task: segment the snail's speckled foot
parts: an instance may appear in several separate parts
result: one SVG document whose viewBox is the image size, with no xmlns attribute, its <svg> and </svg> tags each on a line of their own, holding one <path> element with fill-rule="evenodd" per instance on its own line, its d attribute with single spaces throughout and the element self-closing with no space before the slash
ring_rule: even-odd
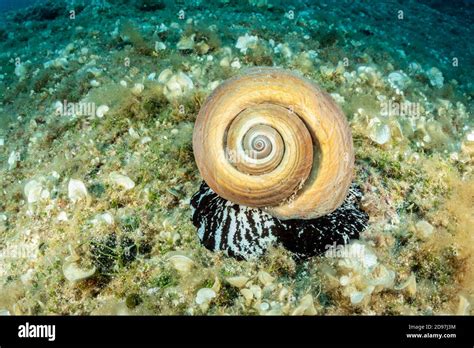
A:
<svg viewBox="0 0 474 348">
<path fill-rule="evenodd" d="M 359 208 L 359 204 L 362 194 L 359 188 L 353 184 L 343 204 L 333 212 L 320 218 L 304 220 L 280 220 L 257 208 L 251 208 L 232 203 L 220 197 L 203 182 L 199 191 L 191 198 L 191 205 L 193 209 L 192 223 L 197 227 L 200 240 L 206 248 L 215 251 L 221 250 L 230 256 L 240 259 L 249 259 L 261 256 L 273 244 L 280 243 L 299 257 L 310 257 L 324 252 L 335 245 L 345 245 L 352 239 L 356 239 L 367 226 L 368 215 Z"/>
</svg>

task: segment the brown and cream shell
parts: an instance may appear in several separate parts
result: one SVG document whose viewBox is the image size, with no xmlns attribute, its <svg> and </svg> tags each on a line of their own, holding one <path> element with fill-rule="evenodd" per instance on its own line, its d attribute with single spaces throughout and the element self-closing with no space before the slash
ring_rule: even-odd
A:
<svg viewBox="0 0 474 348">
<path fill-rule="evenodd" d="M 204 180 L 215 193 L 227 200 L 240 205 L 261 208 L 278 219 L 313 219 L 330 213 L 338 208 L 346 197 L 353 178 L 354 156 L 351 132 L 344 114 L 329 95 L 312 82 L 291 72 L 276 68 L 253 68 L 245 74 L 226 81 L 215 89 L 201 109 L 197 117 L 193 137 L 193 149 L 197 165 Z"/>
</svg>

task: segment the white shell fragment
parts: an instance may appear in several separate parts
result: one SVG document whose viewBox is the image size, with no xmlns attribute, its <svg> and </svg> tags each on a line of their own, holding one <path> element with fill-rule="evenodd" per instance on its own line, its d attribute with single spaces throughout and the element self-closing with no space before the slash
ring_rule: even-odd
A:
<svg viewBox="0 0 474 348">
<path fill-rule="evenodd" d="M 351 304 L 356 305 L 360 304 L 364 299 L 365 298 L 371 294 L 373 290 L 373 287 L 368 287 L 361 291 L 355 291 L 350 294 L 350 300 Z"/>
<path fill-rule="evenodd" d="M 140 139 L 140 134 L 132 127 L 130 127 L 128 131 L 129 135 L 134 139 Z"/>
<path fill-rule="evenodd" d="M 75 179 L 70 179 L 68 186 L 68 195 L 69 199 L 73 202 L 76 202 L 82 199 L 84 199 L 88 197 L 88 192 L 85 185 L 82 181 Z"/>
<path fill-rule="evenodd" d="M 403 90 L 405 89 L 409 81 L 409 77 L 404 73 L 401 71 L 395 71 L 397 72 L 393 72 L 388 75 L 388 80 L 391 86 L 396 89 Z"/>
<path fill-rule="evenodd" d="M 94 267 L 88 270 L 81 269 L 75 262 L 70 262 L 72 263 L 68 263 L 63 266 L 63 273 L 66 279 L 71 282 L 75 282 L 89 278 L 94 275 L 95 271 L 96 273 L 96 268 Z"/>
<path fill-rule="evenodd" d="M 20 81 L 25 79 L 27 72 L 27 67 L 24 65 L 26 64 L 20 64 L 16 66 L 14 72 L 16 76 L 20 78 Z"/>
<path fill-rule="evenodd" d="M 257 285 L 251 285 L 249 288 L 251 292 L 252 290 L 253 296 L 257 299 L 261 299 L 262 295 L 262 289 Z"/>
<path fill-rule="evenodd" d="M 438 88 L 438 89 L 443 87 L 444 83 L 444 79 L 443 75 L 441 71 L 435 67 L 432 67 L 431 69 L 427 71 L 427 75 L 430 81 L 430 83 L 433 87 Z"/>
<path fill-rule="evenodd" d="M 317 313 L 316 309 L 314 305 L 314 301 L 312 296 L 313 295 L 309 294 L 303 297 L 300 301 L 300 303 L 298 307 L 292 312 L 292 315 L 316 315 Z"/>
<path fill-rule="evenodd" d="M 194 264 L 193 260 L 188 257 L 184 255 L 174 255 L 170 257 L 169 256 L 168 260 L 177 271 L 183 273 L 188 273 L 192 268 Z"/>
<path fill-rule="evenodd" d="M 219 65 L 222 67 L 226 67 L 230 66 L 230 61 L 229 57 L 225 56 L 227 57 L 224 57 L 220 60 Z"/>
<path fill-rule="evenodd" d="M 258 37 L 249 35 L 247 33 L 243 36 L 240 36 L 237 41 L 235 47 L 241 51 L 239 52 L 246 54 L 248 49 L 248 48 L 252 48 L 256 47 L 258 41 Z"/>
<path fill-rule="evenodd" d="M 466 140 L 469 142 L 474 142 L 474 130 L 471 130 L 466 136 Z"/>
<path fill-rule="evenodd" d="M 343 288 L 343 294 L 349 298 L 352 305 L 359 305 L 367 303 L 370 299 L 372 294 L 383 290 L 393 288 L 395 277 L 395 272 L 378 263 L 376 255 L 363 243 L 356 241 L 347 245 L 345 251 L 345 256 L 337 263 L 343 275 L 339 279 L 339 283 Z"/>
<path fill-rule="evenodd" d="M 240 291 L 244 298 L 246 302 L 246 305 L 250 305 L 250 304 L 253 299 L 253 293 L 250 289 L 246 288 L 242 289 Z"/>
<path fill-rule="evenodd" d="M 166 49 L 166 45 L 162 42 L 160 41 L 156 41 L 155 44 L 155 51 L 159 51 L 164 50 Z"/>
<path fill-rule="evenodd" d="M 236 69 L 240 69 L 241 68 L 241 64 L 239 60 L 236 60 L 231 63 L 231 67 L 232 67 Z"/>
<path fill-rule="evenodd" d="M 142 93 L 144 89 L 144 85 L 141 83 L 136 83 L 132 88 L 131 90 L 134 95 L 138 96 Z"/>
<path fill-rule="evenodd" d="M 261 283 L 265 286 L 269 285 L 270 284 L 274 281 L 275 278 L 273 277 L 268 273 L 264 271 L 260 271 L 258 274 L 258 278 Z"/>
<path fill-rule="evenodd" d="M 109 107 L 106 105 L 101 105 L 97 108 L 96 112 L 96 116 L 100 118 L 103 118 L 108 111 L 109 111 Z"/>
<path fill-rule="evenodd" d="M 195 301 L 198 305 L 206 305 L 210 303 L 212 299 L 216 297 L 216 293 L 213 289 L 209 288 L 201 288 L 197 293 Z"/>
<path fill-rule="evenodd" d="M 291 58 L 293 55 L 293 53 L 291 49 L 287 43 L 281 44 L 283 43 L 279 43 L 274 49 L 274 52 L 278 54 L 280 53 L 281 55 L 287 59 Z"/>
<path fill-rule="evenodd" d="M 249 278 L 244 276 L 236 276 L 234 277 L 230 277 L 225 280 L 229 283 L 229 284 L 238 288 L 243 288 L 247 282 L 248 282 Z"/>
<path fill-rule="evenodd" d="M 112 214 L 108 212 L 107 212 L 100 214 L 96 215 L 92 221 L 95 224 L 103 224 L 112 225 L 114 222 L 114 218 Z"/>
<path fill-rule="evenodd" d="M 182 72 L 172 75 L 166 83 L 164 90 L 164 93 L 168 100 L 176 99 L 186 94 L 194 88 L 193 82 L 188 75 Z"/>
<path fill-rule="evenodd" d="M 270 309 L 270 305 L 266 302 L 264 302 L 260 304 L 260 311 L 265 312 L 269 310 Z"/>
<path fill-rule="evenodd" d="M 8 218 L 6 214 L 0 213 L 0 233 L 2 233 L 6 231 L 7 227 L 7 222 Z"/>
<path fill-rule="evenodd" d="M 25 285 L 30 285 L 33 279 L 35 273 L 34 269 L 30 268 L 22 275 L 20 277 L 21 282 Z"/>
<path fill-rule="evenodd" d="M 176 46 L 178 50 L 192 50 L 194 47 L 195 41 L 194 43 L 195 34 L 190 35 L 192 36 L 185 36 L 180 39 Z"/>
<path fill-rule="evenodd" d="M 158 78 L 158 82 L 162 83 L 166 83 L 170 78 L 173 74 L 172 70 L 170 69 L 165 69 L 159 74 Z"/>
<path fill-rule="evenodd" d="M 469 315 L 469 311 L 471 306 L 470 303 L 464 296 L 460 295 L 459 296 L 459 302 L 456 314 L 459 315 Z"/>
<path fill-rule="evenodd" d="M 68 217 L 66 212 L 64 211 L 62 211 L 58 214 L 57 219 L 59 221 L 68 221 Z"/>
<path fill-rule="evenodd" d="M 8 164 L 8 169 L 11 170 L 15 168 L 20 159 L 20 155 L 19 152 L 15 151 L 12 151 L 10 154 L 10 155 L 7 162 Z"/>
<path fill-rule="evenodd" d="M 112 183 L 125 189 L 125 190 L 129 190 L 135 188 L 135 184 L 133 180 L 132 180 L 128 177 L 117 172 L 114 172 L 110 173 L 109 178 Z"/>
<path fill-rule="evenodd" d="M 380 145 L 382 145 L 386 143 L 390 140 L 391 136 L 391 132 L 389 126 L 385 124 L 377 123 L 379 124 L 374 124 L 370 129 L 369 134 L 370 138 L 375 142 Z"/>
<path fill-rule="evenodd" d="M 49 191 L 45 188 L 43 186 L 39 181 L 35 180 L 31 180 L 25 185 L 24 189 L 24 193 L 27 199 L 28 204 L 29 203 L 35 203 L 41 200 L 41 199 L 45 199 L 49 197 Z"/>
</svg>

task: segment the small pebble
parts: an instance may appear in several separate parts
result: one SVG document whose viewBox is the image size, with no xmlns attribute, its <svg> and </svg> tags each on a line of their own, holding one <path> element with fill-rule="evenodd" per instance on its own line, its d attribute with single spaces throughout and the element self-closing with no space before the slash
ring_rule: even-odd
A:
<svg viewBox="0 0 474 348">
<path fill-rule="evenodd" d="M 106 105 L 101 105 L 97 108 L 96 112 L 96 116 L 100 118 L 103 118 L 105 114 L 109 111 L 109 107 Z"/>
</svg>

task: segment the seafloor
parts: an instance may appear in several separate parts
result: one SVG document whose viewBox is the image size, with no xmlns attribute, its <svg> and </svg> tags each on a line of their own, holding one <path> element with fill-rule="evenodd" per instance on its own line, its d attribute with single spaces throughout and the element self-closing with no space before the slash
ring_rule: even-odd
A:
<svg viewBox="0 0 474 348">
<path fill-rule="evenodd" d="M 72 0 L 56 1 L 2 15 L 0 26 L 0 314 L 321 314 L 471 314 L 474 297 L 474 225 L 473 40 L 472 14 L 463 1 L 452 7 L 440 1 L 360 1 L 282 2 L 261 0 L 181 1 Z M 240 262 L 201 247 L 191 219 L 190 198 L 202 182 L 193 158 L 191 142 L 194 119 L 203 101 L 220 82 L 252 66 L 279 66 L 302 74 L 330 92 L 350 120 L 356 151 L 355 181 L 364 189 L 362 205 L 371 222 L 359 241 L 339 253 L 298 261 L 279 246 L 260 259 Z"/>
</svg>

